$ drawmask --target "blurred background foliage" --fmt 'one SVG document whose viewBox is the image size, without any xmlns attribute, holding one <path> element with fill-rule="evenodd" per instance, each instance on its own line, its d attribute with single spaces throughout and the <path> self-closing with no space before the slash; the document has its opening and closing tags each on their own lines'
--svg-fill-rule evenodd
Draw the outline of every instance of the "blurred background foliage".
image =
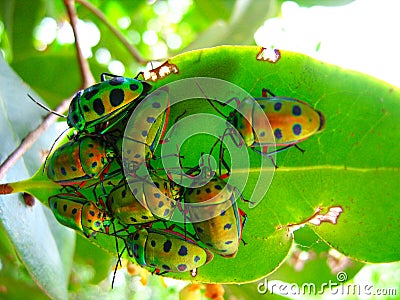
<svg viewBox="0 0 400 300">
<path fill-rule="evenodd" d="M 212 1 L 192 0 L 144 1 L 110 0 L 75 1 L 79 21 L 78 26 L 83 52 L 97 81 L 100 73 L 107 72 L 129 76 L 133 76 L 151 61 L 153 66 L 171 56 L 190 50 L 225 44 L 237 45 L 256 44 L 254 36 L 258 29 L 269 19 L 281 16 L 282 0 L 216 0 Z M 51 108 L 55 108 L 61 101 L 75 93 L 82 86 L 72 31 L 63 1 L 43 0 L 2 0 L 0 4 L 0 50 L 4 58 L 23 80 L 43 98 Z M 201 286 L 194 287 L 192 293 L 182 289 L 188 284 L 150 275 L 125 264 L 117 273 L 115 288 L 110 289 L 116 259 L 78 235 L 69 289 L 71 299 L 90 299 L 94 297 L 104 299 L 177 299 L 179 292 L 181 299 L 205 298 L 205 288 Z M 357 281 L 357 276 L 375 284 L 394 286 L 400 281 L 399 265 L 395 264 L 364 267 L 362 263 L 352 261 L 318 245 L 318 239 L 305 229 L 297 232 L 295 238 L 298 244 L 287 261 L 270 279 L 301 284 L 305 282 L 325 282 L 333 265 L 348 264 L 347 275 Z M 42 299 L 47 297 L 33 281 L 20 261 L 0 224 L 0 299 Z M 267 299 L 257 291 L 258 282 L 246 285 L 225 287 L 225 299 Z M 317 5 L 332 7 L 349 4 L 351 0 L 296 0 L 299 7 L 309 7 Z M 113 26 L 138 52 L 141 57 L 134 57 L 110 30 L 109 25 Z M 268 298 L 280 298 L 276 294 Z M 102 16 L 110 23 L 105 23 Z M 99 10 L 94 12 L 90 7 Z"/>
</svg>

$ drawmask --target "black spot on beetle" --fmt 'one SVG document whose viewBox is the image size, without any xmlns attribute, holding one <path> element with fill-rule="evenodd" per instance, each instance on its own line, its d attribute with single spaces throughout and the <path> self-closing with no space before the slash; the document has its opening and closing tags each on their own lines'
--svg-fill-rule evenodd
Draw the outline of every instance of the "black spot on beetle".
<svg viewBox="0 0 400 300">
<path fill-rule="evenodd" d="M 274 105 L 274 110 L 277 111 L 281 110 L 282 106 L 282 103 L 280 102 L 276 102 Z"/>
<path fill-rule="evenodd" d="M 301 107 L 297 105 L 294 105 L 292 109 L 292 112 L 294 116 L 300 116 L 302 113 Z"/>
<path fill-rule="evenodd" d="M 128 87 L 130 87 L 130 90 L 134 91 L 138 90 L 139 87 L 138 84 L 132 84 Z"/>
<path fill-rule="evenodd" d="M 60 171 L 63 176 L 66 176 L 67 175 L 66 170 L 63 166 L 62 168 L 61 166 Z"/>
<path fill-rule="evenodd" d="M 99 98 L 98 98 L 93 101 L 93 108 L 96 113 L 100 116 L 104 114 L 105 110 L 104 104 L 103 103 L 101 99 Z"/>
<path fill-rule="evenodd" d="M 78 115 L 74 114 L 72 116 L 73 123 L 76 124 L 79 122 L 79 118 Z"/>
<path fill-rule="evenodd" d="M 283 135 L 282 136 L 282 132 L 278 127 L 276 130 L 275 128 L 274 134 L 276 139 L 281 139 Z"/>
<path fill-rule="evenodd" d="M 226 224 L 225 224 L 224 228 L 223 226 L 224 230 L 228 230 L 232 228 L 232 224 L 228 223 Z"/>
<path fill-rule="evenodd" d="M 186 264 L 180 264 L 176 267 L 180 270 L 178 271 L 182 271 L 182 272 L 187 270 L 187 268 L 188 268 Z"/>
<path fill-rule="evenodd" d="M 164 252 L 168 252 L 170 251 L 172 247 L 172 243 L 171 240 L 168 240 L 164 243 L 163 248 Z"/>
<path fill-rule="evenodd" d="M 181 256 L 186 256 L 188 254 L 188 250 L 186 246 L 181 246 L 178 252 L 178 255 Z"/>
<path fill-rule="evenodd" d="M 87 101 L 88 100 L 95 96 L 99 91 L 99 89 L 89 89 L 84 93 L 84 97 Z"/>
<path fill-rule="evenodd" d="M 296 135 L 300 135 L 302 132 L 302 126 L 299 124 L 295 124 L 293 127 L 293 133 Z"/>
<path fill-rule="evenodd" d="M 113 89 L 110 93 L 109 97 L 110 99 L 110 104 L 114 107 L 116 107 L 122 104 L 124 100 L 125 97 L 124 92 L 122 89 Z"/>
<path fill-rule="evenodd" d="M 113 77 L 113 78 L 109 80 L 109 84 L 113 86 L 117 86 L 123 84 L 125 80 L 124 77 L 120 76 L 116 77 Z"/>
</svg>

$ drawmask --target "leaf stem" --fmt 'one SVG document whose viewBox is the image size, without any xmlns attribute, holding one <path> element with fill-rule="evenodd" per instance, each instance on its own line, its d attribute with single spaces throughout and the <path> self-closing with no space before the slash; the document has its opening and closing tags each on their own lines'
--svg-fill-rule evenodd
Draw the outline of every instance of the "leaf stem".
<svg viewBox="0 0 400 300">
<path fill-rule="evenodd" d="M 147 63 L 147 60 L 146 60 L 142 57 L 137 49 L 131 45 L 123 35 L 112 25 L 110 23 L 106 18 L 104 14 L 97 8 L 87 1 L 85 0 L 76 0 L 76 1 L 84 6 L 103 22 L 109 29 L 120 41 L 126 48 L 130 53 L 139 63 L 143 65 Z M 63 0 L 66 1 L 68 0 Z"/>
<path fill-rule="evenodd" d="M 0 184 L 0 195 L 10 194 L 22 192 L 27 192 L 33 195 L 35 194 L 33 190 L 54 189 L 60 189 L 60 185 L 57 184 L 46 178 L 43 180 L 39 180 L 31 178 L 24 180 L 10 183 Z"/>
</svg>

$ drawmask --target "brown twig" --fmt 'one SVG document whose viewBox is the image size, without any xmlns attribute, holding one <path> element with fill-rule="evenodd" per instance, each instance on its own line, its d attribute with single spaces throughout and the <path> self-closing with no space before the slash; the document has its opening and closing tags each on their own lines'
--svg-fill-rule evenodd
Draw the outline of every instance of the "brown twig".
<svg viewBox="0 0 400 300">
<path fill-rule="evenodd" d="M 77 53 L 78 63 L 79 64 L 82 81 L 82 88 L 84 89 L 94 84 L 95 82 L 94 78 L 90 70 L 88 62 L 85 58 L 82 51 L 80 40 L 77 28 L 78 19 L 75 6 L 75 0 L 64 0 L 64 3 L 69 16 L 75 39 L 75 44 Z"/>
<path fill-rule="evenodd" d="M 121 42 L 138 62 L 143 65 L 147 63 L 147 59 L 146 61 L 140 54 L 137 49 L 130 44 L 127 40 L 115 27 L 110 24 L 103 13 L 97 8 L 87 1 L 85 0 L 76 0 L 76 1 L 84 6 L 89 10 L 103 22 L 110 30 Z"/>
<path fill-rule="evenodd" d="M 20 145 L 14 150 L 0 166 L 0 181 L 9 170 L 22 156 L 33 144 L 40 136 L 43 132 L 47 130 L 51 124 L 52 124 L 57 120 L 58 116 L 54 114 L 50 113 L 44 118 L 42 123 L 38 127 L 32 131 L 22 140 Z M 66 99 L 54 110 L 59 113 L 64 113 L 68 109 L 69 105 L 71 99 Z"/>
</svg>

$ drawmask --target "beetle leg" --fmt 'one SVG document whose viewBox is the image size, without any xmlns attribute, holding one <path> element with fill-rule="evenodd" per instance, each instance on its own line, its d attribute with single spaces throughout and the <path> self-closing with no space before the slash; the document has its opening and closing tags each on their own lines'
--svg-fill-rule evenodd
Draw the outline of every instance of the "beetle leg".
<svg viewBox="0 0 400 300">
<path fill-rule="evenodd" d="M 294 144 L 294 148 L 295 147 L 303 153 L 305 152 L 305 150 L 301 148 L 296 144 Z"/>
<path fill-rule="evenodd" d="M 272 96 L 272 97 L 276 97 L 274 93 L 270 92 L 272 91 L 266 88 L 263 88 L 262 91 L 262 97 L 265 98 L 269 98 L 268 95 L 268 94 Z"/>
</svg>

